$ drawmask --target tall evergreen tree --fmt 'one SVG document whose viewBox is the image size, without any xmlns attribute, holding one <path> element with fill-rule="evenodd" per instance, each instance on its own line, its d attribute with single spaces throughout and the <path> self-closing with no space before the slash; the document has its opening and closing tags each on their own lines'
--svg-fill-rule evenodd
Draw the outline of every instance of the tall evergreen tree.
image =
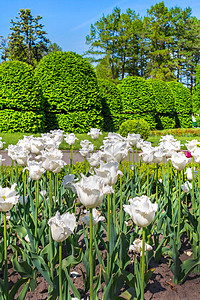
<svg viewBox="0 0 200 300">
<path fill-rule="evenodd" d="M 16 19 L 16 21 L 12 20 L 11 21 L 12 26 L 10 27 L 11 33 L 9 37 L 9 58 L 12 60 L 18 60 L 26 62 L 29 64 L 33 65 L 37 64 L 42 57 L 48 53 L 48 45 L 49 41 L 46 37 L 47 33 L 43 29 L 44 25 L 40 24 L 41 16 L 33 17 L 31 13 L 30 9 L 20 9 L 19 15 Z"/>
</svg>

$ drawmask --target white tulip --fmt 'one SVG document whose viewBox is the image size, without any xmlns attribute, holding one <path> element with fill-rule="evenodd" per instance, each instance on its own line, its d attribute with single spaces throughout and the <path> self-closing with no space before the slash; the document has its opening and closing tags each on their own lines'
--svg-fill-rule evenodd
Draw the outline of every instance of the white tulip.
<svg viewBox="0 0 200 300">
<path fill-rule="evenodd" d="M 64 131 L 60 129 L 56 129 L 58 130 L 52 130 L 50 131 L 52 139 L 56 142 L 56 143 L 61 144 L 63 140 L 63 135 Z"/>
<path fill-rule="evenodd" d="M 91 176 L 87 177 L 82 174 L 82 177 L 80 181 L 74 184 L 79 199 L 82 204 L 86 207 L 90 208 L 94 208 L 101 204 L 102 200 L 103 202 L 104 195 L 111 193 L 113 193 L 113 189 L 109 186 L 105 186 L 103 181 L 102 178 L 96 175 Z"/>
<path fill-rule="evenodd" d="M 5 159 L 3 159 L 1 153 L 0 155 L 0 166 L 1 166 L 3 161 L 5 161 Z"/>
<path fill-rule="evenodd" d="M 154 158 L 154 149 L 153 147 L 149 148 L 151 147 L 142 147 L 142 152 L 138 155 L 142 157 L 143 162 L 148 163 L 152 163 Z"/>
<path fill-rule="evenodd" d="M 105 219 L 102 215 L 101 217 L 101 213 L 94 208 L 92 211 L 92 222 L 93 226 L 97 226 L 96 225 L 99 221 L 103 221 L 101 222 L 105 221 Z M 86 211 L 86 215 L 81 218 L 84 223 L 89 226 L 90 226 L 90 215 L 89 211 Z"/>
<path fill-rule="evenodd" d="M 157 203 L 151 203 L 150 198 L 144 195 L 140 197 L 135 197 L 129 200 L 130 205 L 123 205 L 125 212 L 129 214 L 131 217 L 134 223 L 139 226 L 144 227 L 148 226 L 153 220 L 155 216 L 158 207 Z"/>
<path fill-rule="evenodd" d="M 129 250 L 130 251 L 136 252 L 141 254 L 142 256 L 143 241 L 139 239 L 137 239 L 132 243 L 134 244 L 130 245 Z M 151 251 L 153 249 L 152 246 L 148 245 L 150 244 L 145 243 L 145 252 L 147 251 Z"/>
<path fill-rule="evenodd" d="M 104 182 L 105 185 L 107 185 L 111 186 L 117 183 L 118 175 L 123 176 L 123 174 L 119 169 L 119 163 L 117 162 L 111 162 L 105 163 L 101 161 L 100 164 L 100 166 L 97 170 L 95 167 L 95 170 L 96 174 L 102 178 Z"/>
<path fill-rule="evenodd" d="M 101 129 L 96 128 L 92 128 L 91 127 L 90 132 L 87 133 L 87 135 L 91 135 L 91 138 L 95 140 L 96 140 L 100 137 L 98 136 L 102 134 L 103 133 L 99 130 Z"/>
<path fill-rule="evenodd" d="M 191 153 L 194 158 L 195 162 L 199 164 L 200 164 L 200 148 L 198 147 L 194 149 Z"/>
<path fill-rule="evenodd" d="M 153 162 L 157 164 L 158 162 L 158 164 L 162 162 L 163 161 L 163 157 L 164 155 L 163 151 L 161 147 L 155 147 L 154 149 L 153 158 Z"/>
<path fill-rule="evenodd" d="M 102 152 L 101 151 L 97 151 L 97 152 L 92 153 L 92 155 L 88 158 L 87 159 L 91 167 L 98 167 L 100 164 Z"/>
<path fill-rule="evenodd" d="M 78 139 L 75 135 L 74 133 L 70 133 L 69 135 L 67 132 L 64 139 L 66 142 L 67 143 L 70 145 L 73 145 L 74 144 L 77 139 L 78 141 Z"/>
<path fill-rule="evenodd" d="M 70 175 L 65 175 L 63 179 L 62 184 L 66 189 L 72 190 L 73 193 L 76 193 L 76 189 L 74 187 L 74 182 L 75 184 L 74 178 L 75 180 L 75 175 L 73 174 L 68 174 Z"/>
<path fill-rule="evenodd" d="M 15 190 L 15 189 L 17 185 L 15 182 L 11 187 L 12 188 L 5 187 L 7 188 L 2 188 L 2 186 L 0 186 L 0 211 L 7 212 L 5 211 L 10 211 L 14 205 L 18 203 L 19 199 L 19 196 Z"/>
<path fill-rule="evenodd" d="M 44 143 L 42 138 L 40 138 L 34 137 L 30 139 L 30 149 L 31 153 L 36 155 L 40 154 L 40 153 L 44 148 Z"/>
<path fill-rule="evenodd" d="M 199 145 L 199 141 L 195 139 L 193 140 L 189 141 L 188 140 L 186 144 L 185 142 L 185 145 L 190 153 L 191 152 L 192 152 L 196 150 L 197 148 L 198 143 Z"/>
<path fill-rule="evenodd" d="M 80 144 L 82 148 L 80 149 L 79 150 L 80 154 L 85 157 L 90 153 L 94 151 L 94 145 L 88 140 L 82 140 L 80 143 Z"/>
<path fill-rule="evenodd" d="M 6 142 L 2 142 L 2 137 L 0 137 L 0 150 L 3 149 L 3 144 Z"/>
<path fill-rule="evenodd" d="M 182 189 L 184 193 L 189 193 L 190 191 L 191 189 L 192 191 L 192 184 L 188 181 L 186 181 L 182 186 L 181 184 L 181 189 Z"/>
<path fill-rule="evenodd" d="M 185 155 L 183 152 L 179 152 L 177 153 L 173 153 L 171 157 L 167 160 L 171 160 L 174 168 L 179 171 L 183 170 L 188 162 L 189 162 L 189 160 Z"/>
<path fill-rule="evenodd" d="M 68 238 L 70 234 L 72 234 L 74 230 L 77 225 L 76 223 L 76 219 L 74 215 L 68 212 L 62 215 L 57 211 L 55 216 L 50 218 L 48 221 L 48 225 L 51 227 L 51 231 L 52 237 L 56 242 L 62 242 Z"/>
<path fill-rule="evenodd" d="M 28 169 L 29 171 L 29 177 L 34 180 L 39 180 L 42 176 L 42 175 L 45 171 L 45 170 L 42 166 L 42 162 L 32 161 L 28 161 L 28 166 L 23 170 Z"/>
<path fill-rule="evenodd" d="M 52 151 L 41 151 L 42 163 L 43 168 L 48 171 L 50 171 L 54 173 L 59 173 L 66 163 L 61 159 L 63 156 L 63 155 L 62 151 L 56 149 Z"/>
<path fill-rule="evenodd" d="M 187 175 L 187 179 L 190 180 L 192 180 L 193 178 L 192 179 L 192 174 L 193 168 L 187 168 L 185 174 Z M 198 171 L 197 172 L 194 168 L 194 180 L 196 179 Z"/>
<path fill-rule="evenodd" d="M 108 162 L 117 161 L 118 163 L 125 159 L 128 155 L 128 151 L 132 149 L 129 148 L 129 144 L 126 142 L 120 141 L 116 141 L 118 142 L 113 142 L 105 144 L 104 145 L 102 154 L 102 158 Z"/>
<path fill-rule="evenodd" d="M 106 138 L 105 136 L 105 140 L 108 140 L 116 142 L 120 141 L 121 142 L 125 141 L 126 139 L 119 134 L 114 132 L 109 132 L 107 136 Z"/>
<path fill-rule="evenodd" d="M 141 134 L 137 134 L 133 133 L 133 134 L 128 133 L 127 140 L 129 143 L 131 147 L 135 146 L 139 140 L 141 136 L 139 135 Z"/>
<path fill-rule="evenodd" d="M 176 140 L 173 135 L 164 135 L 166 136 L 161 136 L 160 141 L 160 142 L 164 142 L 165 144 L 165 142 L 169 143 L 177 141 Z"/>
</svg>

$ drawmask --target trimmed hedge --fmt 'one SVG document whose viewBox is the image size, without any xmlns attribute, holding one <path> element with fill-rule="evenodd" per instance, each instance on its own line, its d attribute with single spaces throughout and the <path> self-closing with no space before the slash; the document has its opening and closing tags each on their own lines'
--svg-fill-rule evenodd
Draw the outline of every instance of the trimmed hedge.
<svg viewBox="0 0 200 300">
<path fill-rule="evenodd" d="M 102 104 L 102 113 L 104 121 L 103 126 L 103 130 L 106 131 L 115 131 L 119 129 L 119 125 L 120 125 L 123 119 L 122 112 L 122 103 L 120 94 L 118 89 L 116 85 L 113 83 L 107 80 L 103 79 L 98 79 L 98 83 L 100 95 L 101 102 Z"/>
<path fill-rule="evenodd" d="M 124 78 L 120 84 L 118 85 L 122 99 L 122 105 L 124 113 L 124 119 L 131 119 L 141 117 L 147 121 L 152 129 L 154 129 L 156 124 L 155 121 L 155 96 L 153 92 L 152 85 L 148 81 L 143 78 L 130 76 L 131 77 Z"/>
<path fill-rule="evenodd" d="M 98 127 L 102 128 L 102 122 L 103 118 L 100 115 L 102 109 L 96 75 L 94 70 L 90 63 L 81 56 L 73 52 L 63 52 L 59 51 L 57 52 L 53 52 L 44 57 L 39 63 L 35 71 L 35 73 L 42 87 L 42 91 L 46 102 L 46 124 L 48 129 L 61 128 L 67 131 L 80 132 L 87 132 L 90 123 L 94 127 Z M 90 119 L 91 117 L 91 120 L 86 121 L 86 116 Z M 51 114 L 55 112 L 55 116 Z"/>
<path fill-rule="evenodd" d="M 169 87 L 166 82 L 163 81 L 159 79 L 149 79 L 148 81 L 152 86 L 153 92 L 155 96 L 156 114 L 156 121 L 157 123 L 156 128 L 159 129 L 163 129 L 174 128 L 175 126 L 175 100 L 173 94 L 169 88 Z"/>
<path fill-rule="evenodd" d="M 42 110 L 43 106 L 43 100 L 41 94 L 41 88 L 37 80 L 34 76 L 33 68 L 27 64 L 23 62 L 17 61 L 10 61 L 4 62 L 0 65 L 0 109 L 14 109 L 22 111 L 29 110 Z"/>
<path fill-rule="evenodd" d="M 85 133 L 90 131 L 90 128 L 102 128 L 102 117 L 98 111 L 96 110 L 91 110 L 87 112 L 81 111 L 74 112 L 70 112 L 67 114 L 63 114 L 49 113 L 46 115 L 47 119 L 49 122 L 47 130 L 60 128 L 68 132 L 81 133 Z"/>
<path fill-rule="evenodd" d="M 87 111 L 90 109 L 101 109 L 101 103 L 99 97 L 99 92 L 96 75 L 94 70 L 90 63 L 80 55 L 73 52 L 63 52 L 59 51 L 57 52 L 53 52 L 43 57 L 36 68 L 35 73 L 41 83 L 43 95 L 47 102 L 49 111 L 54 112 L 60 112 L 61 110 L 65 112 L 82 110 Z"/>
<path fill-rule="evenodd" d="M 0 132 L 29 132 L 36 133 L 44 131 L 45 117 L 43 113 L 41 112 L 32 112 L 30 111 L 22 112 L 9 109 L 4 109 L 6 110 L 0 110 Z"/>
<path fill-rule="evenodd" d="M 167 84 L 170 88 L 174 96 L 175 101 L 176 121 L 176 127 L 187 128 L 191 128 L 193 124 L 192 125 L 192 120 L 191 116 L 192 112 L 192 99 L 191 94 L 188 88 L 187 88 L 182 84 L 178 82 L 172 81 L 173 82 L 168 82 Z"/>
</svg>

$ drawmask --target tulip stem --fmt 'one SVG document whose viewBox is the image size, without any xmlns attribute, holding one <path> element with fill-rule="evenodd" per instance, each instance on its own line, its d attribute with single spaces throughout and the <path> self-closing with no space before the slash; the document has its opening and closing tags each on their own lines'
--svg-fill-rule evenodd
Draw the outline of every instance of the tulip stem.
<svg viewBox="0 0 200 300">
<path fill-rule="evenodd" d="M 3 212 L 4 218 L 4 255 L 5 267 L 4 274 L 5 290 L 5 295 L 6 295 L 5 299 L 8 299 L 8 269 L 7 252 L 7 238 L 6 221 L 6 212 Z"/>
<path fill-rule="evenodd" d="M 90 299 L 92 300 L 93 298 L 93 251 L 92 247 L 93 241 L 93 227 L 92 212 L 92 208 L 90 208 Z"/>
<path fill-rule="evenodd" d="M 59 299 L 62 300 L 62 242 L 59 242 L 59 295 L 60 295 Z"/>
<path fill-rule="evenodd" d="M 156 167 L 156 204 L 158 201 L 158 167 L 159 167 L 157 162 Z"/>
<path fill-rule="evenodd" d="M 115 227 L 116 225 L 116 205 L 115 201 L 116 201 L 115 189 L 115 185 L 114 183 L 113 188 L 114 192 L 112 197 L 113 199 L 113 221 Z"/>
<path fill-rule="evenodd" d="M 134 169 L 135 161 L 134 152 L 134 148 L 132 148 L 132 159 L 133 167 Z"/>
<path fill-rule="evenodd" d="M 26 170 L 24 170 L 23 175 L 23 200 L 24 214 L 24 218 L 26 222 L 26 211 L 25 207 L 26 205 L 25 201 L 26 193 Z"/>
<path fill-rule="evenodd" d="M 52 246 L 53 247 L 51 231 L 51 229 L 49 226 L 49 237 L 50 253 L 50 273 L 52 281 L 53 279 L 53 267 L 52 263 L 53 257 L 53 250 Z M 49 219 L 51 218 L 52 214 L 52 172 L 48 173 L 50 174 L 49 185 Z"/>
<path fill-rule="evenodd" d="M 147 164 L 147 195 L 149 198 L 149 164 Z"/>
<path fill-rule="evenodd" d="M 107 199 L 107 204 L 108 202 L 107 209 L 107 261 L 108 273 L 109 275 L 110 263 L 110 258 L 109 251 L 110 253 L 109 249 L 110 251 L 109 247 L 110 233 L 110 194 L 108 194 Z"/>
<path fill-rule="evenodd" d="M 145 228 L 143 228 L 143 232 L 142 247 L 142 267 L 141 282 L 141 300 L 144 300 L 144 282 L 145 266 Z"/>
<path fill-rule="evenodd" d="M 14 163 L 12 158 L 11 167 L 11 186 L 13 184 L 14 178 L 14 173 L 13 168 L 14 170 Z"/>
<path fill-rule="evenodd" d="M 194 212 L 194 216 L 196 213 L 195 214 L 196 208 L 194 196 L 194 155 L 192 158 L 192 210 L 190 210 Z"/>
<path fill-rule="evenodd" d="M 70 163 L 71 173 L 73 173 L 73 145 L 71 145 L 70 148 Z"/>
<path fill-rule="evenodd" d="M 122 230 L 123 222 L 123 210 L 122 195 L 122 176 L 120 176 L 120 227 Z"/>
<path fill-rule="evenodd" d="M 182 172 L 178 171 L 178 177 L 179 193 L 179 200 L 178 215 L 178 220 L 177 235 L 177 241 L 179 244 L 180 239 L 179 237 L 180 231 L 180 227 L 181 211 L 181 173 Z"/>
<path fill-rule="evenodd" d="M 38 215 L 38 202 L 39 186 L 39 180 L 36 180 L 35 183 L 35 238 L 37 241 L 37 227 L 38 221 L 37 223 Z M 37 245 L 37 242 L 36 243 Z"/>
</svg>

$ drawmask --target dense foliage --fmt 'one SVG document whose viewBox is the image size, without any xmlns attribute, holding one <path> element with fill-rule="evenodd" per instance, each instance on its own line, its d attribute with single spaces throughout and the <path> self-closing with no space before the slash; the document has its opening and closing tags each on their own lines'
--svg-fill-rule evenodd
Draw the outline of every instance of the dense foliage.
<svg viewBox="0 0 200 300">
<path fill-rule="evenodd" d="M 140 134 L 142 139 L 147 140 L 149 136 L 150 131 L 150 127 L 148 123 L 148 122 L 141 118 L 139 119 L 128 120 L 124 122 L 120 125 L 119 132 L 122 136 L 127 137 L 128 133 L 133 134 L 131 133 Z"/>
<path fill-rule="evenodd" d="M 68 116 L 69 112 L 74 119 L 80 119 L 81 113 L 83 111 L 83 117 L 91 112 L 92 117 L 96 111 L 96 123 L 94 122 L 95 116 L 92 122 L 94 126 L 98 127 L 101 122 L 99 114 L 101 113 L 101 102 L 99 96 L 99 91 L 96 76 L 93 68 L 89 62 L 81 56 L 72 52 L 53 52 L 43 58 L 38 65 L 36 69 L 36 76 L 41 84 L 43 93 L 46 103 L 46 112 L 54 112 L 55 114 L 54 119 L 56 124 L 52 124 L 53 128 L 58 123 L 60 123 L 59 119 L 64 119 L 64 117 L 57 119 L 58 113 Z M 74 125 L 74 129 L 68 122 L 62 123 L 62 128 L 70 132 L 73 128 L 77 133 L 79 126 L 82 133 L 83 124 L 79 123 Z M 48 118 L 47 123 L 48 125 Z"/>
<path fill-rule="evenodd" d="M 151 85 L 148 81 L 143 78 L 139 77 L 135 77 L 129 76 L 131 77 L 124 78 L 120 84 L 118 85 L 122 99 L 122 106 L 124 113 L 125 119 L 131 119 L 142 118 L 146 120 L 150 125 L 151 129 L 155 128 L 156 123 L 155 122 L 155 112 L 156 114 L 155 105 L 155 96 Z"/>
<path fill-rule="evenodd" d="M 43 104 L 41 95 L 41 91 L 40 86 L 36 78 L 34 77 L 33 68 L 25 63 L 17 61 L 10 61 L 4 62 L 0 65 L 0 109 L 4 109 L 8 108 L 22 110 L 22 111 L 27 110 L 38 110 L 42 109 Z"/>
<path fill-rule="evenodd" d="M 157 79 L 151 79 L 150 78 L 149 83 L 151 83 L 153 91 L 155 97 L 156 113 L 156 121 L 157 125 L 156 128 L 159 129 L 174 128 L 175 124 L 175 115 L 174 98 L 172 93 L 168 86 L 164 81 Z"/>
<path fill-rule="evenodd" d="M 190 91 L 182 84 L 178 82 L 172 81 L 174 82 L 169 82 L 168 85 L 170 88 L 173 94 L 175 102 L 176 122 L 176 127 L 187 128 L 193 127 L 192 126 L 192 120 L 191 116 L 192 112 L 192 99 Z"/>
<path fill-rule="evenodd" d="M 118 89 L 116 85 L 108 80 L 100 79 L 98 81 L 100 95 L 102 106 L 102 113 L 104 121 L 103 127 L 104 131 L 114 131 L 118 130 L 120 123 L 121 125 L 121 120 L 123 120 L 122 111 L 122 106 L 121 97 Z"/>
<path fill-rule="evenodd" d="M 33 68 L 27 64 L 22 62 L 16 61 L 10 61 L 8 62 L 3 62 L 0 66 L 0 114 L 1 116 L 0 131 L 7 132 L 5 131 L 12 132 L 16 131 L 33 132 L 42 131 L 44 128 L 44 116 L 39 112 L 43 110 L 43 99 L 41 95 L 41 89 L 39 84 L 36 78 L 34 77 Z"/>
<path fill-rule="evenodd" d="M 43 113 L 42 112 L 24 111 L 17 111 L 10 109 L 3 109 L 5 110 L 0 110 L 0 132 L 29 132 L 36 133 L 44 131 L 45 117 Z"/>
</svg>

